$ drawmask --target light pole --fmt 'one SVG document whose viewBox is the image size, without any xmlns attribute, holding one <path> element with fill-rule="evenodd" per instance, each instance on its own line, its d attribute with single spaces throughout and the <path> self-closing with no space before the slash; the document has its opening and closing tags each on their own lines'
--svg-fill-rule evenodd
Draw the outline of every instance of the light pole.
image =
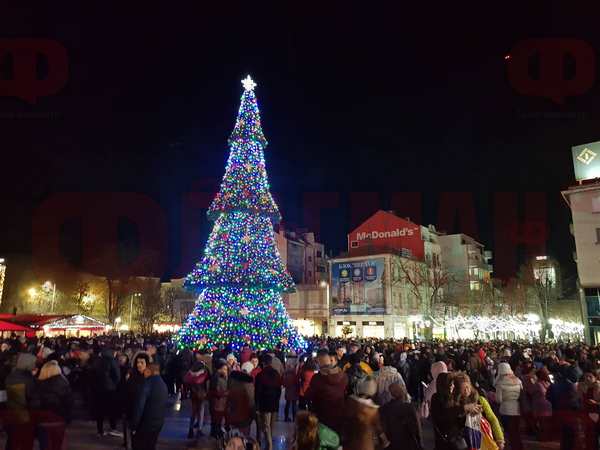
<svg viewBox="0 0 600 450">
<path fill-rule="evenodd" d="M 133 305 L 133 301 L 135 296 L 139 296 L 142 294 L 138 293 L 133 293 L 131 294 L 130 307 L 129 326 L 130 332 L 132 329 L 132 317 Z"/>
<path fill-rule="evenodd" d="M 46 281 L 44 284 L 44 288 L 48 290 L 52 289 L 51 311 L 52 313 L 54 310 L 55 301 L 56 295 L 56 283 L 52 283 L 51 281 Z"/>
</svg>

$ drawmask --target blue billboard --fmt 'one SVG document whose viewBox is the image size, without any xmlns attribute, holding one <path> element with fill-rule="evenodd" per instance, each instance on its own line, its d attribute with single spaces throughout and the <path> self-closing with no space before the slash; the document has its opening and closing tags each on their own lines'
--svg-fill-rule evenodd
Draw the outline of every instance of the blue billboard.
<svg viewBox="0 0 600 450">
<path fill-rule="evenodd" d="M 385 299 L 383 278 L 384 274 L 385 262 L 384 258 L 376 258 L 367 260 L 340 262 L 333 263 L 331 270 L 331 315 L 361 314 L 368 315 L 378 315 L 385 314 Z"/>
</svg>

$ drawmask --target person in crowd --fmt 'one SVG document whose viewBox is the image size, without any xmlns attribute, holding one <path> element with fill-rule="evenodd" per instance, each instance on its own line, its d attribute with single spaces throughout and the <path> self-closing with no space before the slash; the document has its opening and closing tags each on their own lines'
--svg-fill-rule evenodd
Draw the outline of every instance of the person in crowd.
<svg viewBox="0 0 600 450">
<path fill-rule="evenodd" d="M 340 446 L 340 440 L 338 435 L 334 431 L 320 423 L 315 415 L 307 411 L 300 411 L 296 417 L 295 423 L 296 423 L 294 438 L 293 450 L 337 450 Z"/>
<path fill-rule="evenodd" d="M 237 360 L 237 359 L 233 353 L 229 353 L 226 358 L 227 364 L 229 369 L 229 373 L 236 371 L 240 371 L 242 369 L 241 368 Z"/>
<path fill-rule="evenodd" d="M 133 416 L 131 424 L 132 436 L 132 446 L 133 450 L 154 450 L 161 430 L 164 424 L 166 412 L 166 407 L 168 399 L 168 389 L 161 376 L 160 371 L 160 365 L 156 363 L 151 363 L 144 371 L 145 382 L 139 394 L 136 398 L 133 410 Z"/>
<path fill-rule="evenodd" d="M 346 375 L 339 367 L 331 365 L 331 361 L 328 354 L 318 354 L 319 372 L 313 376 L 305 396 L 310 403 L 312 412 L 316 415 L 319 421 L 339 434 L 343 431 L 343 411 L 345 407 L 345 394 L 347 390 L 348 383 L 348 379 Z"/>
<path fill-rule="evenodd" d="M 256 376 L 261 372 L 262 368 L 260 367 L 258 355 L 254 352 L 251 356 L 250 361 L 253 366 L 253 368 L 250 374 L 253 378 L 254 379 L 256 379 Z"/>
<path fill-rule="evenodd" d="M 431 400 L 431 408 L 430 413 L 434 431 L 435 443 L 435 450 L 449 450 L 466 449 L 465 432 L 465 418 L 467 414 L 481 414 L 482 408 L 478 405 L 473 403 L 463 404 L 457 403 L 454 398 L 455 387 L 453 376 L 448 373 L 440 373 L 436 380 L 436 391 Z"/>
<path fill-rule="evenodd" d="M 369 376 L 359 381 L 353 394 L 349 397 L 345 404 L 344 411 L 344 428 L 343 437 L 345 450 L 373 450 L 387 447 L 389 443 L 386 438 L 380 421 L 379 412 L 379 407 L 372 401 L 377 391 L 377 384 L 375 380 L 372 376 Z"/>
<path fill-rule="evenodd" d="M 104 436 L 104 418 L 109 417 L 110 431 L 107 433 L 113 436 L 122 436 L 122 433 L 117 431 L 117 420 L 119 413 L 119 409 L 114 406 L 119 404 L 117 393 L 120 377 L 120 371 L 115 356 L 115 351 L 110 348 L 105 348 L 93 362 L 93 372 L 94 384 L 91 386 L 93 398 L 94 415 L 96 419 L 98 436 Z"/>
<path fill-rule="evenodd" d="M 539 441 L 545 440 L 550 436 L 552 413 L 552 404 L 547 398 L 547 392 L 551 384 L 550 374 L 546 368 L 543 367 L 536 371 L 535 381 L 528 386 L 531 402 L 531 410 L 534 428 Z"/>
<path fill-rule="evenodd" d="M 252 355 L 252 351 L 249 345 L 245 344 L 244 346 L 243 344 L 240 354 L 240 364 L 243 364 L 250 361 Z"/>
<path fill-rule="evenodd" d="M 560 430 L 560 450 L 575 450 L 576 431 L 579 426 L 576 413 L 580 406 L 576 388 L 577 376 L 577 372 L 574 367 L 569 364 L 564 364 L 557 366 L 557 370 L 554 375 L 556 382 L 551 384 L 547 392 L 547 398 L 552 403 L 553 419 L 556 428 Z"/>
<path fill-rule="evenodd" d="M 522 381 L 514 374 L 510 364 L 506 363 L 499 363 L 497 371 L 497 377 L 495 382 L 496 396 L 496 401 L 499 405 L 499 410 L 501 417 L 511 450 L 522 450 L 523 447 L 521 439 L 520 428 L 520 407 L 519 400 L 523 391 Z"/>
<path fill-rule="evenodd" d="M 220 359 L 214 364 L 215 371 L 210 381 L 209 400 L 209 407 L 211 419 L 211 430 L 210 435 L 215 438 L 219 438 L 223 436 L 222 427 L 222 423 L 226 413 L 227 397 L 228 392 L 227 388 L 229 371 L 227 363 L 225 360 Z"/>
<path fill-rule="evenodd" d="M 536 423 L 533 412 L 532 396 L 531 394 L 537 380 L 536 373 L 536 369 L 532 362 L 528 361 L 522 369 L 521 379 L 523 388 L 519 402 L 521 415 L 524 420 L 526 427 L 526 432 L 530 435 L 535 436 L 537 432 L 536 429 Z"/>
<path fill-rule="evenodd" d="M 298 359 L 295 355 L 287 358 L 286 365 L 283 377 L 283 386 L 285 390 L 285 406 L 284 413 L 285 421 L 288 422 L 295 421 L 298 405 L 300 387 L 298 369 Z M 291 419 L 290 416 L 290 408 L 291 410 Z M 309 388 L 307 384 L 306 389 Z"/>
<path fill-rule="evenodd" d="M 467 407 L 470 405 L 476 406 L 479 412 L 475 414 L 471 410 L 471 414 L 479 416 L 475 418 L 475 422 L 480 421 L 483 417 L 489 424 L 490 437 L 496 444 L 500 450 L 504 449 L 505 440 L 504 433 L 499 421 L 490 404 L 484 396 L 480 394 L 474 387 L 469 376 L 465 373 L 461 372 L 453 375 L 454 390 L 453 391 L 453 403 Z"/>
<path fill-rule="evenodd" d="M 317 372 L 317 363 L 311 356 L 307 359 L 299 370 L 298 382 L 299 384 L 298 388 L 299 398 L 299 410 L 309 410 L 309 402 L 307 398 L 306 393 L 310 385 L 312 379 Z M 323 359 L 330 362 L 328 352 L 325 359 L 325 355 L 322 351 Z"/>
<path fill-rule="evenodd" d="M 255 390 L 254 381 L 250 374 L 242 371 L 234 371 L 229 374 L 228 383 L 228 391 L 226 417 L 226 425 L 228 429 L 233 428 L 238 430 L 246 437 L 250 437 L 250 428 L 255 416 Z"/>
<path fill-rule="evenodd" d="M 389 386 L 393 384 L 398 384 L 405 385 L 404 381 L 396 368 L 385 364 L 385 357 L 381 354 L 376 352 L 373 356 L 374 366 L 374 370 L 373 375 L 377 384 L 377 393 L 374 400 L 380 407 L 392 400 L 393 396 L 389 390 Z M 407 401 L 410 401 L 407 394 Z"/>
<path fill-rule="evenodd" d="M 39 408 L 39 397 L 35 381 L 34 375 L 37 371 L 36 367 L 36 357 L 28 353 L 18 353 L 16 366 L 7 377 L 5 382 L 7 395 L 5 425 L 8 435 L 6 448 L 12 450 L 17 448 L 28 449 L 33 448 L 34 430 L 34 421 L 29 411 Z"/>
<path fill-rule="evenodd" d="M 271 366 L 278 372 L 280 376 L 282 376 L 284 371 L 284 365 L 281 360 L 276 354 L 275 351 L 270 350 L 266 353 L 270 356 L 272 361 Z"/>
<path fill-rule="evenodd" d="M 372 368 L 362 360 L 362 354 L 361 351 L 350 354 L 348 364 L 343 368 L 348 378 L 348 389 L 347 394 L 350 395 L 355 394 L 358 384 L 364 379 L 372 374 Z"/>
<path fill-rule="evenodd" d="M 133 366 L 125 376 L 125 378 L 121 393 L 124 404 L 124 445 L 126 449 L 131 449 L 132 443 L 132 438 L 130 424 L 133 419 L 133 409 L 136 399 L 140 394 L 145 382 L 145 378 L 144 373 L 150 362 L 149 356 L 144 352 L 138 352 L 133 358 Z"/>
<path fill-rule="evenodd" d="M 339 344 L 335 346 L 335 351 L 337 359 L 337 361 L 336 365 L 340 367 L 340 369 L 343 369 L 344 367 L 348 362 L 348 358 L 346 350 L 346 346 Z"/>
<path fill-rule="evenodd" d="M 37 434 L 40 444 L 40 450 L 61 450 L 66 426 L 71 421 L 71 413 L 73 405 L 73 398 L 71 389 L 67 380 L 63 375 L 57 361 L 52 360 L 45 363 L 41 368 L 38 379 L 37 388 L 40 404 L 36 419 L 38 433 Z"/>
<path fill-rule="evenodd" d="M 422 439 L 421 424 L 415 408 L 410 402 L 408 398 L 408 394 L 404 383 L 393 383 L 389 385 L 388 390 L 391 395 L 391 400 L 379 408 L 379 416 L 382 427 L 390 443 L 388 450 L 423 450 Z"/>
<path fill-rule="evenodd" d="M 281 376 L 277 370 L 272 366 L 273 357 L 268 353 L 263 356 L 263 370 L 256 376 L 255 392 L 258 421 L 260 431 L 257 435 L 262 436 L 259 440 L 264 439 L 267 445 L 268 450 L 272 450 L 273 447 L 272 434 L 274 424 L 279 408 L 279 403 L 281 395 L 282 381 Z"/>
<path fill-rule="evenodd" d="M 194 429 L 197 429 L 197 437 L 203 436 L 202 429 L 204 422 L 204 417 L 206 402 L 209 390 L 210 374 L 203 361 L 195 362 L 183 378 L 185 389 L 189 393 L 191 400 L 191 409 L 190 422 L 188 432 L 188 439 L 194 438 Z"/>
<path fill-rule="evenodd" d="M 431 374 L 432 380 L 424 391 L 424 397 L 419 411 L 421 418 L 428 418 L 429 416 L 431 404 L 431 399 L 436 392 L 437 382 L 437 377 L 442 373 L 448 373 L 448 369 L 446 363 L 442 361 L 439 361 L 432 364 L 431 369 Z"/>
</svg>

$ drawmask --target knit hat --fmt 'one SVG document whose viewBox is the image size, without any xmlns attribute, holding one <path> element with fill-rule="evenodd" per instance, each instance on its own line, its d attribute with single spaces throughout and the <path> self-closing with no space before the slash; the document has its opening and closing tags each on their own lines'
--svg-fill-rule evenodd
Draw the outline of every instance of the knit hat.
<svg viewBox="0 0 600 450">
<path fill-rule="evenodd" d="M 249 361 L 242 364 L 241 369 L 244 373 L 249 374 L 254 370 L 254 365 Z"/>
</svg>

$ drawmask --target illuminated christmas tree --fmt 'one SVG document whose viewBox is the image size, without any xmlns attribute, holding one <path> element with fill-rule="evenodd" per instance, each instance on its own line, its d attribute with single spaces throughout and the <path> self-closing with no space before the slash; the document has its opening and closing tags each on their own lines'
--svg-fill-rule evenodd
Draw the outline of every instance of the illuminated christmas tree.
<svg viewBox="0 0 600 450">
<path fill-rule="evenodd" d="M 254 90 L 256 85 L 249 76 L 243 80 L 244 91 L 235 127 L 229 139 L 230 154 L 220 189 L 209 209 L 208 216 L 214 223 L 202 259 L 187 277 L 185 287 L 200 293 L 193 312 L 188 318 L 179 333 L 178 344 L 180 348 L 203 348 L 229 344 L 235 351 L 246 343 L 255 349 L 273 348 L 277 345 L 296 350 L 304 348 L 305 343 L 291 323 L 282 301 L 282 292 L 294 291 L 294 284 L 281 259 L 274 238 L 273 224 L 280 220 L 279 210 L 270 193 L 264 158 L 264 149 L 267 143 L 261 128 L 260 115 Z"/>
</svg>

